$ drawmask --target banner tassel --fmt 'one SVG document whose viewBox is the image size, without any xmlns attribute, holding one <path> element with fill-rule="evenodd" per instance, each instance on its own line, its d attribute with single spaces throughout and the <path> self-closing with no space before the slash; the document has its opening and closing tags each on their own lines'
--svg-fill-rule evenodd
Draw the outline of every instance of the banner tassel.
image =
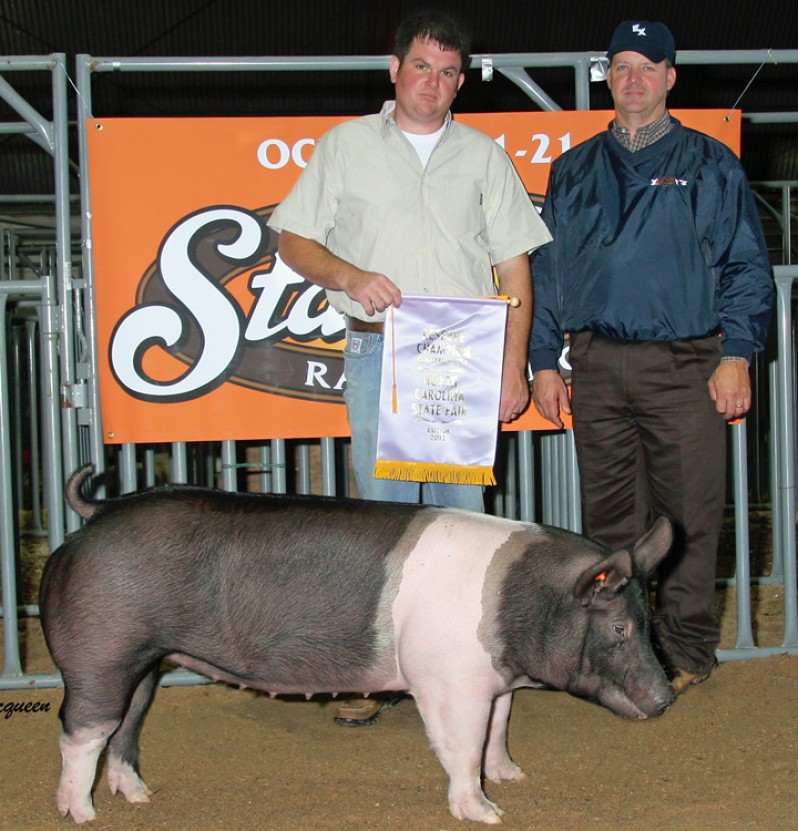
<svg viewBox="0 0 798 831">
<path fill-rule="evenodd" d="M 497 484 L 492 466 L 465 465 L 378 459 L 375 464 L 374 477 L 398 481 L 409 481 L 434 482 L 454 484 L 493 486 Z"/>
</svg>

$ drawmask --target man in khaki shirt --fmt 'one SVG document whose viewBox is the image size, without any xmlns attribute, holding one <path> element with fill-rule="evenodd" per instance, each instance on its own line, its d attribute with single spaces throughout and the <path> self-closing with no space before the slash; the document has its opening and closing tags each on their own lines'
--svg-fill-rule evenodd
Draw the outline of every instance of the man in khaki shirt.
<svg viewBox="0 0 798 831">
<path fill-rule="evenodd" d="M 389 69 L 397 100 L 386 102 L 381 112 L 340 124 L 322 137 L 301 177 L 268 223 L 280 232 L 279 257 L 295 272 L 326 289 L 331 305 L 346 316 L 345 398 L 352 437 L 353 466 L 360 496 L 369 499 L 428 503 L 484 511 L 481 486 L 393 481 L 373 478 L 376 452 L 385 309 L 402 304 L 402 293 L 436 296 L 487 296 L 498 292 L 521 299 L 518 307 L 509 309 L 501 388 L 500 420 L 511 421 L 528 407 L 527 355 L 533 295 L 528 253 L 551 239 L 506 153 L 488 136 L 453 120 L 449 109 L 464 81 L 469 52 L 467 38 L 458 25 L 436 14 L 415 16 L 400 25 Z"/>
</svg>

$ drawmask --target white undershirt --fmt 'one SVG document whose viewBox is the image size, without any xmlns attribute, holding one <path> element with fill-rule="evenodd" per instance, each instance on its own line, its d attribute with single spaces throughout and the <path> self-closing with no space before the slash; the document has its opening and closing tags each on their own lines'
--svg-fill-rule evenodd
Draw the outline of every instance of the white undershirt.
<svg viewBox="0 0 798 831">
<path fill-rule="evenodd" d="M 425 167 L 435 146 L 440 138 L 445 128 L 445 124 L 435 132 L 430 134 L 418 134 L 402 131 L 416 151 L 419 157 L 423 167 Z"/>
</svg>

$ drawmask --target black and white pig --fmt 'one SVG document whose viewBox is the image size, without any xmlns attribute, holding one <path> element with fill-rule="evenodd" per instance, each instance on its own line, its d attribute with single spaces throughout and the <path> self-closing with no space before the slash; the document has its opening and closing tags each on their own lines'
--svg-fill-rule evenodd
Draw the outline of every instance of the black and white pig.
<svg viewBox="0 0 798 831">
<path fill-rule="evenodd" d="M 671 546 L 671 525 L 660 519 L 632 550 L 609 551 L 578 535 L 549 527 L 437 507 L 323 498 L 244 494 L 173 485 L 101 502 L 85 500 L 78 492 L 91 470 L 88 465 L 74 474 L 67 486 L 67 502 L 88 522 L 49 557 L 42 579 L 41 615 L 48 646 L 64 680 L 61 748 L 63 767 L 57 794 L 58 809 L 79 823 L 95 818 L 91 795 L 99 756 L 107 745 L 107 777 L 110 788 L 132 802 L 149 802 L 150 791 L 137 772 L 137 734 L 155 689 L 163 659 L 218 680 L 276 694 L 408 691 L 415 699 L 433 749 L 449 777 L 449 809 L 455 817 L 499 824 L 502 811 L 482 792 L 482 776 L 494 782 L 522 779 L 523 773 L 507 753 L 507 728 L 513 689 L 550 686 L 597 701 L 629 719 L 660 716 L 675 697 L 650 647 L 646 580 Z"/>
</svg>

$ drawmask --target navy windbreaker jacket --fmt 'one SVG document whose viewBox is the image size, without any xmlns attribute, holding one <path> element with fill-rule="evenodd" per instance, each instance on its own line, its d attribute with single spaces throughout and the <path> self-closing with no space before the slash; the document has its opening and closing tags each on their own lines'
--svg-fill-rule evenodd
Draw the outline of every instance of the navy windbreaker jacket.
<svg viewBox="0 0 798 831">
<path fill-rule="evenodd" d="M 543 217 L 555 239 L 533 254 L 534 314 L 530 351 L 531 370 L 554 369 L 562 349 L 563 332 L 591 331 L 616 339 L 638 341 L 702 338 L 719 332 L 723 339 L 723 355 L 748 358 L 764 346 L 772 306 L 773 282 L 761 225 L 746 176 L 737 158 L 725 145 L 672 119 L 676 125 L 668 134 L 645 149 L 632 153 L 621 145 L 609 130 L 575 147 L 553 163 Z"/>
</svg>

